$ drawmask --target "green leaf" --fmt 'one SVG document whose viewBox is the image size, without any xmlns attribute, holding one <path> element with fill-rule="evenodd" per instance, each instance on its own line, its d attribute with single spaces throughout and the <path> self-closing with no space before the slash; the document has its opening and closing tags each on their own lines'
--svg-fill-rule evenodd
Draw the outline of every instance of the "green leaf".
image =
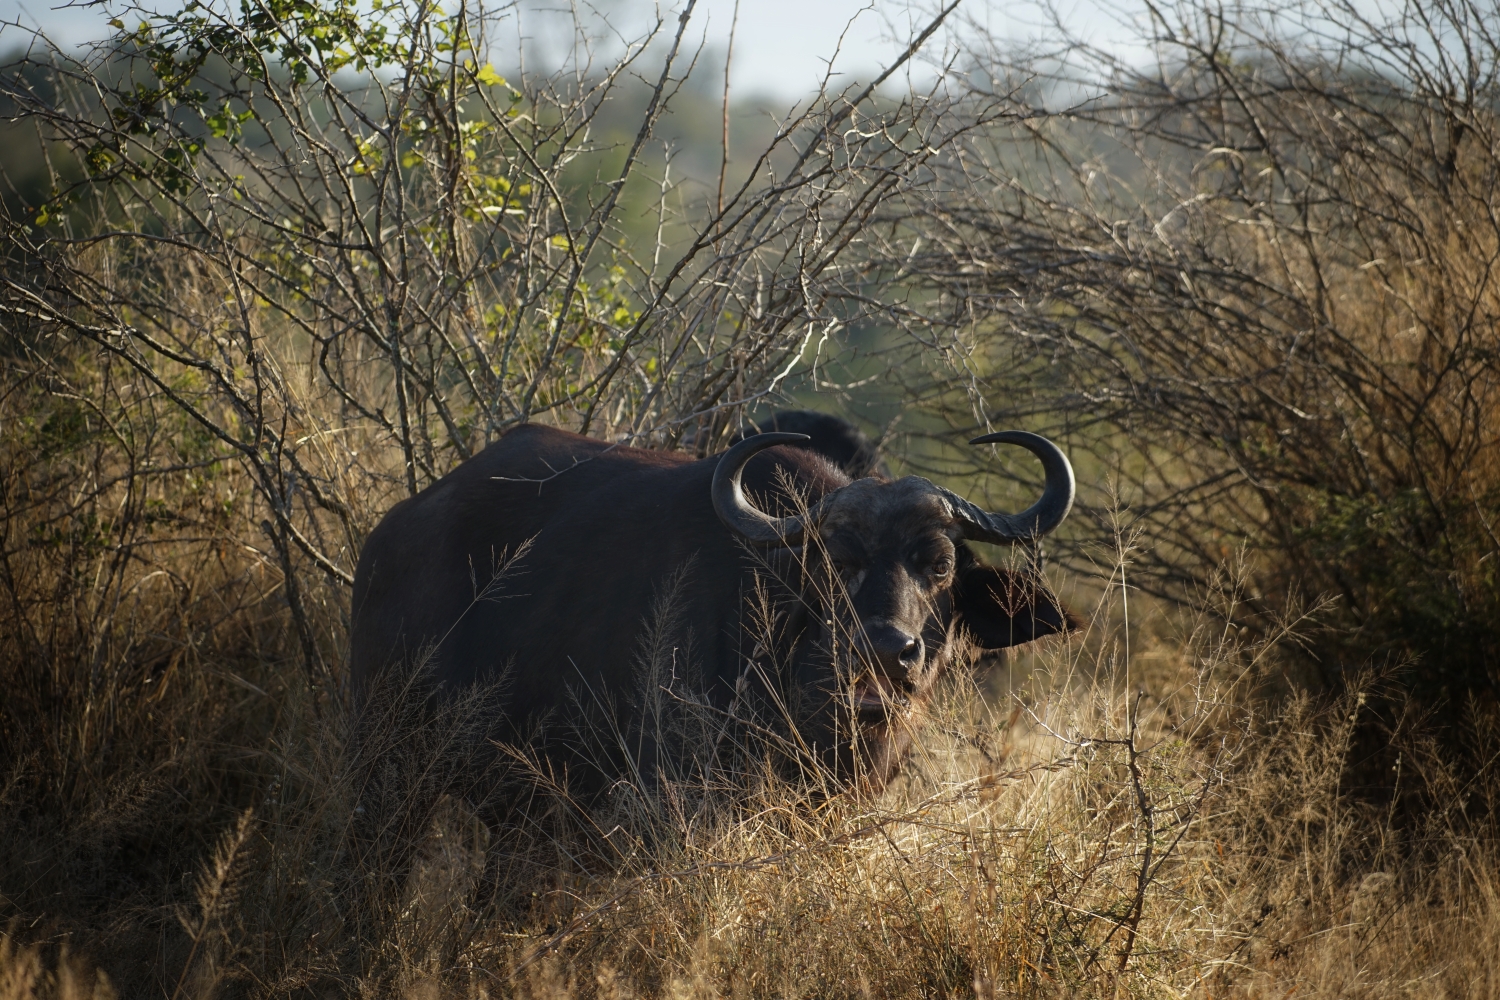
<svg viewBox="0 0 1500 1000">
<path fill-rule="evenodd" d="M 493 86 L 503 86 L 507 85 L 507 81 L 496 73 L 491 63 L 486 63 L 475 75 L 476 81 L 481 84 Z"/>
</svg>

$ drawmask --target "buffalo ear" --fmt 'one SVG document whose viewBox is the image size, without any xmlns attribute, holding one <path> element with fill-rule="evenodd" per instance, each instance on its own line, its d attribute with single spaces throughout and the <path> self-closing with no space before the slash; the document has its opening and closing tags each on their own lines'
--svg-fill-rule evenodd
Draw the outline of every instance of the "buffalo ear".
<svg viewBox="0 0 1500 1000">
<path fill-rule="evenodd" d="M 955 610 L 962 624 L 982 649 L 989 650 L 1007 648 L 1049 635 L 1071 631 L 1082 624 L 1035 575 L 984 565 L 975 561 L 960 569 L 954 596 Z"/>
</svg>

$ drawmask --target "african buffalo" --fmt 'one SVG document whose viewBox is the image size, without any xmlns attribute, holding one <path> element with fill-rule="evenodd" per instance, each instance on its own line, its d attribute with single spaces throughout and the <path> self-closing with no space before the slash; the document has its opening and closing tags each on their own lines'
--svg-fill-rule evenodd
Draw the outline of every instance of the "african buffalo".
<svg viewBox="0 0 1500 1000">
<path fill-rule="evenodd" d="M 1035 576 L 982 564 L 965 541 L 1011 543 L 1046 534 L 1063 521 L 1073 502 L 1073 474 L 1064 453 L 1043 437 L 1014 430 L 973 440 L 1019 444 L 1041 458 L 1047 479 L 1041 500 L 1019 515 L 992 514 L 919 476 L 854 478 L 817 450 L 819 436 L 859 436 L 847 423 L 828 417 L 803 423 L 818 434 L 761 433 L 709 458 L 627 447 L 541 426 L 519 426 L 425 490 L 395 506 L 369 536 L 357 567 L 352 610 L 352 674 L 356 691 L 367 690 L 380 671 L 421 657 L 440 693 L 492 682 L 504 699 L 495 734 L 506 742 L 527 742 L 577 790 L 599 790 L 622 772 L 648 777 L 667 755 L 685 752 L 663 736 L 650 708 L 666 698 L 723 722 L 778 733 L 771 742 L 819 761 L 838 783 L 879 789 L 897 772 L 917 717 L 963 636 L 982 649 L 1000 649 L 1070 628 L 1070 617 Z M 615 747 L 605 762 L 579 731 L 583 717 Z"/>
</svg>

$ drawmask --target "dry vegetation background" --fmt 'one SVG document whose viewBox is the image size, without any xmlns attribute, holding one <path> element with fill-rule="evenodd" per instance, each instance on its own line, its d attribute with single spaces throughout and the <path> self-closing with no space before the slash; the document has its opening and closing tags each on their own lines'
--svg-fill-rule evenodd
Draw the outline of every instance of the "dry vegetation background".
<svg viewBox="0 0 1500 1000">
<path fill-rule="evenodd" d="M 1464 3 L 1142 7 L 1148 66 L 1052 30 L 1027 51 L 1005 47 L 947 7 L 878 86 L 820 93 L 789 113 L 730 95 L 684 19 L 668 16 L 624 42 L 582 17 L 565 67 L 545 75 L 508 70 L 509 8 L 252 0 L 240 9 L 125 14 L 109 43 L 71 54 L 17 33 L 4 72 L 4 256 L 0 290 L 0 998 L 280 996 L 1493 996 L 1500 993 L 1499 467 L 1496 432 L 1500 16 Z M 1053 434 L 1076 456 L 1083 506 L 1050 548 L 1052 577 L 1089 621 L 1081 634 L 951 678 L 906 776 L 877 800 L 815 796 L 766 776 L 734 803 L 667 779 L 586 816 L 554 800 L 494 827 L 479 820 L 459 784 L 483 692 L 433 718 L 414 706 L 354 720 L 343 697 L 348 587 L 361 541 L 386 509 L 520 422 L 541 421 L 652 447 L 714 451 L 745 419 L 790 399 L 854 417 L 882 441 L 890 462 L 1006 503 L 1032 489 L 952 445 L 975 429 L 1019 425 Z M 366 828 L 380 796 L 410 800 L 405 854 Z M 900 91 L 906 60 L 940 66 L 924 89 Z"/>
</svg>

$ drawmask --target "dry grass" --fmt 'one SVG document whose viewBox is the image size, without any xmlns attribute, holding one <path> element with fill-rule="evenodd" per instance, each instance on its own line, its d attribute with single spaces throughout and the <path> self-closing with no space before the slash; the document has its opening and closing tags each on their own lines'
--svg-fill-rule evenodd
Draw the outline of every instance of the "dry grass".
<svg viewBox="0 0 1500 1000">
<path fill-rule="evenodd" d="M 810 312 L 809 274 L 840 288 L 838 259 L 800 255 L 800 225 L 824 234 L 836 203 L 852 246 L 900 174 L 877 156 L 832 194 L 817 160 L 782 203 L 787 243 L 767 243 L 758 221 L 733 238 L 780 261 L 765 296 L 749 250 L 700 264 L 683 256 L 689 298 L 636 317 L 622 348 L 589 337 L 622 318 L 589 312 L 557 349 L 584 264 L 537 221 L 537 271 L 559 295 L 485 317 L 447 308 L 453 264 L 432 257 L 422 323 L 389 322 L 433 351 L 413 370 L 399 338 L 354 337 L 331 272 L 285 298 L 231 295 L 250 263 L 276 279 L 326 264 L 322 236 L 266 218 L 266 254 L 229 235 L 196 257 L 155 239 L 133 249 L 15 242 L 11 259 L 67 264 L 8 271 L 0 451 L 0 1000 L 46 997 L 846 996 L 1481 997 L 1500 994 L 1500 785 L 1493 715 L 1468 707 L 1462 772 L 1379 675 L 1318 701 L 1283 682 L 1281 657 L 1305 619 L 1250 634 L 1233 627 L 1246 571 L 1227 566 L 1200 619 L 1126 605 L 1124 581 L 1152 552 L 1122 540 L 1076 588 L 1093 611 L 1087 631 L 988 667 L 957 670 L 924 721 L 907 774 L 876 799 L 810 793 L 820 783 L 753 769 L 729 796 L 699 786 L 690 769 L 619 787 L 606 805 L 585 814 L 520 755 L 487 754 L 488 691 L 428 712 L 412 678 L 351 718 L 343 688 L 349 574 L 361 539 L 386 508 L 512 423 L 537 417 L 631 434 L 659 426 L 667 444 L 697 420 L 705 447 L 800 354 L 825 314 Z M 500 326 L 530 368 L 496 391 L 454 389 Z M 726 324 L 672 382 L 665 368 L 707 314 Z M 371 303 L 409 302 L 407 283 L 360 264 Z M 930 146 L 898 157 L 875 130 L 869 149 L 923 176 Z M 576 233 L 612 233 L 613 196 Z M 583 374 L 619 371 L 636 381 L 579 386 Z M 126 136 L 148 164 L 172 152 Z M 699 248 L 739 246 L 711 224 Z M 189 207 L 158 219 L 196 232 Z M 1394 772 L 1367 781 L 1370 759 L 1394 760 Z M 327 162 L 349 167 L 345 145 L 331 144 Z M 496 416 L 505 391 L 524 403 Z M 91 104 L 63 123 L 90 124 Z"/>
<path fill-rule="evenodd" d="M 395 690 L 384 713 L 352 721 L 338 699 L 315 696 L 269 554 L 254 550 L 239 518 L 207 519 L 238 487 L 231 467 L 186 490 L 179 471 L 134 483 L 108 474 L 119 440 L 81 432 L 66 448 L 40 430 L 65 406 L 18 385 L 7 400 L 33 422 L 12 421 L 5 474 L 9 510 L 0 874 L 0 996 L 471 996 L 1353 996 L 1488 996 L 1500 986 L 1499 840 L 1466 816 L 1492 815 L 1493 781 L 1460 786 L 1409 719 L 1388 735 L 1402 750 L 1397 792 L 1378 799 L 1348 785 L 1359 759 L 1364 693 L 1382 691 L 1376 678 L 1334 701 L 1269 696 L 1279 669 L 1276 637 L 1251 642 L 1221 622 L 1236 591 L 1230 579 L 1201 621 L 1125 615 L 1119 571 L 1088 584 L 1099 597 L 1087 632 L 981 671 L 959 670 L 929 714 L 908 773 L 880 798 L 816 797 L 767 773 L 738 803 L 698 792 L 687 779 L 663 781 L 589 818 L 532 781 L 533 807 L 501 816 L 475 807 L 485 788 L 455 786 L 451 775 L 474 773 L 472 735 L 485 719 L 484 691 L 431 719 Z M 335 609 L 315 623 L 321 645 L 336 651 L 344 624 Z M 337 609 L 337 595 L 312 595 L 311 608 Z M 144 429 L 150 407 L 127 407 Z"/>
</svg>

